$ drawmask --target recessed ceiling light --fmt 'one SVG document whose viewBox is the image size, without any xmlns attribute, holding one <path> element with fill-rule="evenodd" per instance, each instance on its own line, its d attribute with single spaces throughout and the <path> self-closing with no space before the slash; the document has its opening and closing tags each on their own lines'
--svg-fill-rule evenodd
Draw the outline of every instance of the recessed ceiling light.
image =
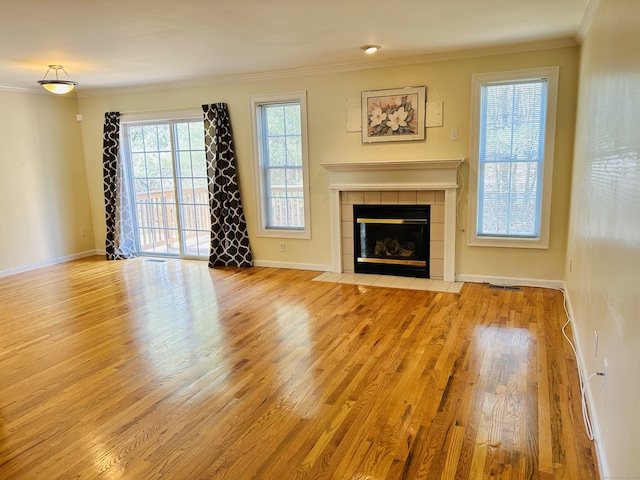
<svg viewBox="0 0 640 480">
<path fill-rule="evenodd" d="M 360 47 L 365 53 L 370 54 L 377 52 L 382 47 L 379 45 L 365 45 Z"/>
</svg>

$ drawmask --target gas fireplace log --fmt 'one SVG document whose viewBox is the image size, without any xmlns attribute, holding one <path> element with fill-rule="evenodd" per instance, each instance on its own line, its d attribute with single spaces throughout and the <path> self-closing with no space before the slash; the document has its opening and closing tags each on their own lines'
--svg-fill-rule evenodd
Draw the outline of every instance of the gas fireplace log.
<svg viewBox="0 0 640 480">
<path fill-rule="evenodd" d="M 376 240 L 376 244 L 374 250 L 374 255 L 379 257 L 392 256 L 411 257 L 415 251 L 415 242 L 407 241 L 401 244 L 398 240 L 387 237 L 383 240 L 380 239 Z"/>
</svg>

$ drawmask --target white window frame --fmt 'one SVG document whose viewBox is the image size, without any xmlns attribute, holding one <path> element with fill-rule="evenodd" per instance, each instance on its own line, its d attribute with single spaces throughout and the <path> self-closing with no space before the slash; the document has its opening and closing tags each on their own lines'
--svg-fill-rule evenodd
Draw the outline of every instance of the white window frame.
<svg viewBox="0 0 640 480">
<path fill-rule="evenodd" d="M 469 185 L 469 191 L 468 246 L 482 246 L 520 248 L 549 249 L 550 220 L 556 121 L 559 70 L 559 66 L 545 67 L 492 73 L 474 74 L 472 78 L 471 107 L 471 119 Z M 547 103 L 545 137 L 540 210 L 540 229 L 538 238 L 478 235 L 477 231 L 478 205 L 480 126 L 481 90 L 483 85 L 493 83 L 509 83 L 540 79 L 546 79 L 548 88 L 547 95 Z"/>
<path fill-rule="evenodd" d="M 250 96 L 250 108 L 254 165 L 254 173 L 256 197 L 256 214 L 257 236 L 266 237 L 311 239 L 310 217 L 308 148 L 306 91 Z M 300 106 L 303 186 L 304 208 L 304 227 L 300 229 L 290 229 L 267 227 L 268 216 L 263 163 L 263 154 L 261 132 L 263 131 L 260 116 L 258 112 L 259 108 L 264 105 L 286 103 L 289 102 L 298 102 Z"/>
</svg>

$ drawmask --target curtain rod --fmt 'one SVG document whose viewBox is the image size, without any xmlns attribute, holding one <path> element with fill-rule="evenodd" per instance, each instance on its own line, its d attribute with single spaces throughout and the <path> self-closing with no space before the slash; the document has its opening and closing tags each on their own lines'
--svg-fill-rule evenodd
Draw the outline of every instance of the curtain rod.
<svg viewBox="0 0 640 480">
<path fill-rule="evenodd" d="M 201 110 L 201 104 L 196 106 L 191 106 L 171 108 L 163 108 L 142 110 L 138 110 L 124 111 L 120 110 L 120 115 L 133 115 L 150 113 L 171 112 L 176 112 L 194 110 Z"/>
<path fill-rule="evenodd" d="M 190 107 L 178 109 L 158 109 L 142 111 L 130 111 L 120 112 L 120 119 L 126 122 L 135 122 L 159 120 L 168 120 L 199 117 L 204 115 L 201 105 L 197 107 Z"/>
</svg>

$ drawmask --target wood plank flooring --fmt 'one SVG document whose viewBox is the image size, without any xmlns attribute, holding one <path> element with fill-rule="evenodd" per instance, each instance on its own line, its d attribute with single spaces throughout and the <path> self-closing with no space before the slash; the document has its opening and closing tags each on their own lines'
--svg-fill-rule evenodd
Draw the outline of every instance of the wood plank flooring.
<svg viewBox="0 0 640 480">
<path fill-rule="evenodd" d="M 108 263 L 97 256 L 0 279 L 0 479 L 179 479 L 598 479 L 594 448 L 584 435 L 576 363 L 560 329 L 565 319 L 560 292 L 535 287 L 516 292 L 489 289 L 486 285 L 466 283 L 460 294 L 393 289 L 311 281 L 319 273 L 265 268 L 209 270 L 204 262 L 143 259 Z"/>
</svg>

